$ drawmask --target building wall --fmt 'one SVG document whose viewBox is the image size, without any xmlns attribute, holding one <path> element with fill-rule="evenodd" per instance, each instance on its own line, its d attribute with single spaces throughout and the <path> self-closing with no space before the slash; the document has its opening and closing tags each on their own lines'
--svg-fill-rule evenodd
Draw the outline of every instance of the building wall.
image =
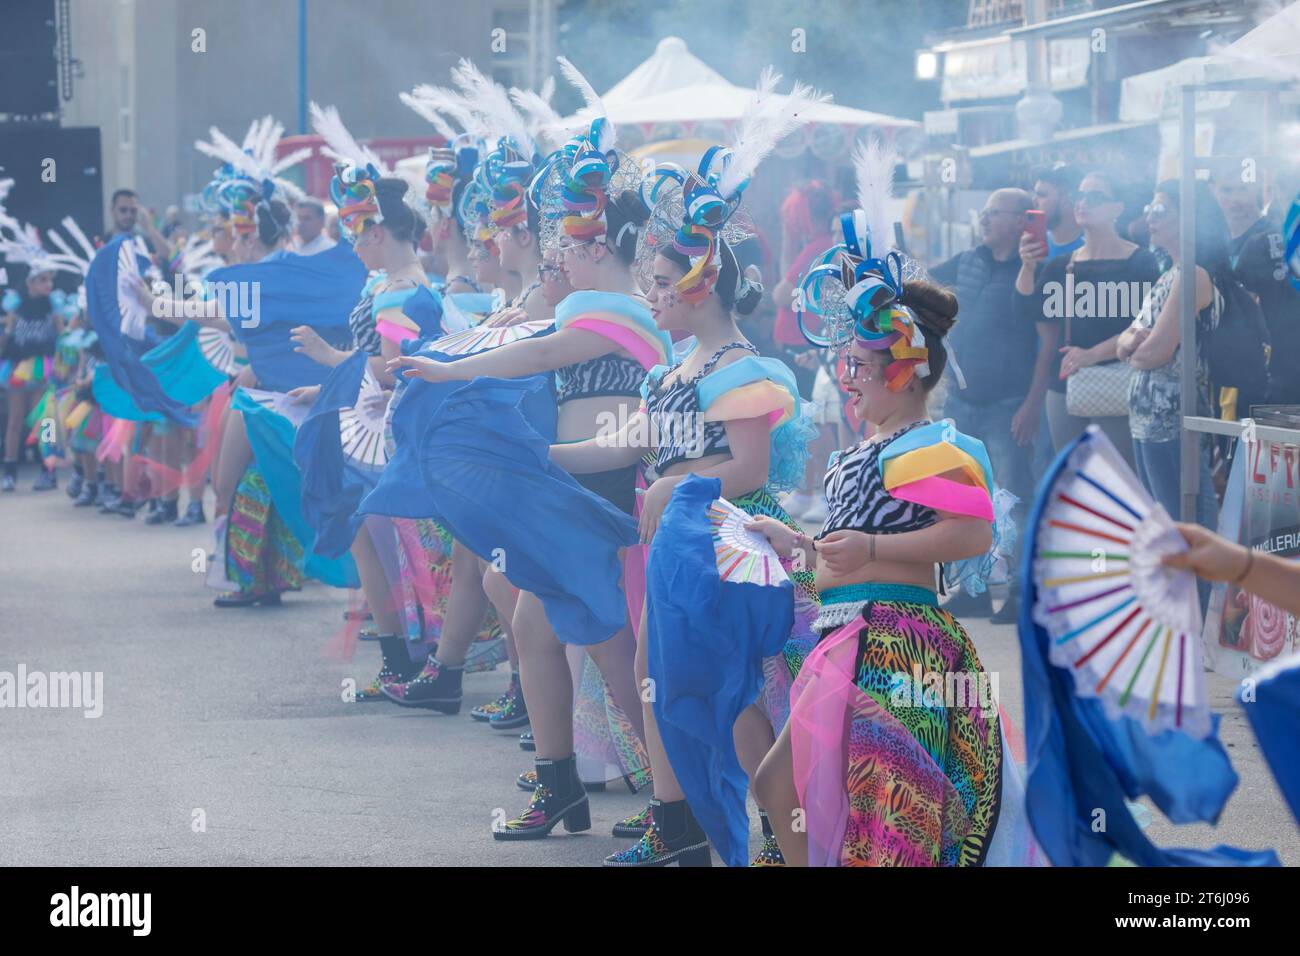
<svg viewBox="0 0 1300 956">
<path fill-rule="evenodd" d="M 252 119 L 270 112 L 293 134 L 298 130 L 298 0 L 71 0 L 72 48 L 86 75 L 74 82 L 74 98 L 64 105 L 64 126 L 98 125 L 103 133 L 105 192 L 122 185 L 138 189 L 145 203 L 160 210 L 206 184 L 215 163 L 192 148 L 213 124 L 238 142 Z M 365 4 L 341 0 L 306 0 L 308 25 L 307 92 L 310 99 L 335 106 L 356 137 L 429 135 L 430 126 L 399 102 L 397 94 L 420 83 L 446 84 L 458 57 L 467 56 L 488 73 L 507 73 L 502 79 L 523 80 L 513 74 L 520 59 L 513 30 L 507 38 L 508 52 L 492 53 L 494 25 L 528 21 L 529 0 L 472 3 L 447 0 L 386 0 Z M 194 52 L 192 30 L 205 30 L 206 51 Z"/>
</svg>

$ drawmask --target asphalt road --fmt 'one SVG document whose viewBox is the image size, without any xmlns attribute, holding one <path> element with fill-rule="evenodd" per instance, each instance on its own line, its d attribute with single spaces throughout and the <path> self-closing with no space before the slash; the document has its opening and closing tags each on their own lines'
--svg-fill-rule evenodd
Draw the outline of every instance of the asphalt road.
<svg viewBox="0 0 1300 956">
<path fill-rule="evenodd" d="M 527 800 L 513 779 L 532 763 L 511 734 L 497 733 L 467 718 L 468 708 L 499 695 L 509 678 L 505 668 L 465 678 L 466 708 L 455 718 L 388 705 L 344 703 L 344 680 L 367 681 L 379 667 L 377 645 L 362 642 L 351 665 L 326 661 L 320 651 L 341 627 L 347 594 L 317 585 L 287 597 L 281 608 L 217 610 L 192 564 L 195 551 L 209 545 L 208 527 L 175 530 L 73 508 L 63 492 L 32 494 L 30 467 L 20 477 L 20 492 L 0 497 L 0 670 L 103 672 L 103 716 L 91 719 L 72 709 L 0 709 L 0 865 L 360 865 L 589 866 L 630 842 L 610 836 L 609 827 L 649 799 L 620 789 L 592 795 L 593 831 L 530 843 L 498 843 L 490 837 L 494 811 L 517 812 Z M 1267 770 L 1227 680 L 1208 675 L 1216 706 L 1225 714 L 1221 734 L 1242 780 L 1217 828 L 1167 825 L 1158 813 L 1147 834 L 1159 845 L 1275 847 L 1287 864 L 1300 864 L 1300 834 Z M 976 621 L 971 627 L 985 667 L 998 672 L 1004 707 L 1021 723 L 1019 656 L 1013 629 Z"/>
</svg>

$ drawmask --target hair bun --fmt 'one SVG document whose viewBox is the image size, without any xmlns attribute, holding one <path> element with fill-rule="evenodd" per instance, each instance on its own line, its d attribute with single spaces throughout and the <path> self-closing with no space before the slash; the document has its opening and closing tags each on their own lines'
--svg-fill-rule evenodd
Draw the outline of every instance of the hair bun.
<svg viewBox="0 0 1300 956">
<path fill-rule="evenodd" d="M 945 336 L 955 323 L 959 307 L 957 298 L 953 293 L 929 281 L 920 279 L 905 283 L 903 292 L 898 301 L 912 310 L 922 328 L 939 337 Z"/>
</svg>

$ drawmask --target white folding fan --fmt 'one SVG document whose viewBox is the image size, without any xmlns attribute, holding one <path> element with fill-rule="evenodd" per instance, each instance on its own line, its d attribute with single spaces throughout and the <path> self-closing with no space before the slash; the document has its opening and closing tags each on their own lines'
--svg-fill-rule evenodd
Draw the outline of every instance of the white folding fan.
<svg viewBox="0 0 1300 956">
<path fill-rule="evenodd" d="M 747 530 L 744 525 L 753 519 L 750 515 L 725 499 L 719 498 L 710 505 L 708 512 L 718 571 L 721 580 L 730 583 L 751 583 L 768 586 L 778 586 L 790 579 L 769 541 L 763 536 Z"/>
<path fill-rule="evenodd" d="M 1162 566 L 1161 557 L 1186 550 L 1186 543 L 1163 508 L 1154 501 L 1104 433 L 1091 425 L 1048 490 L 1038 527 L 1032 574 L 1038 591 L 1032 615 L 1050 636 L 1050 662 L 1071 672 L 1079 696 L 1100 698 L 1109 717 L 1128 716 L 1153 735 L 1172 728 L 1202 739 L 1211 729 L 1200 642 L 1202 618 L 1194 575 Z"/>
<path fill-rule="evenodd" d="M 531 337 L 553 325 L 549 320 L 536 320 L 503 327 L 477 327 L 450 334 L 435 341 L 427 348 L 431 350 L 451 355 L 468 355 L 490 350 L 515 341 Z"/>
<path fill-rule="evenodd" d="M 372 469 L 381 469 L 386 465 L 388 458 L 385 440 L 385 412 L 384 391 L 368 367 L 361 383 L 356 403 L 353 408 L 341 410 L 339 414 L 340 436 L 344 455 L 361 466 Z"/>
</svg>

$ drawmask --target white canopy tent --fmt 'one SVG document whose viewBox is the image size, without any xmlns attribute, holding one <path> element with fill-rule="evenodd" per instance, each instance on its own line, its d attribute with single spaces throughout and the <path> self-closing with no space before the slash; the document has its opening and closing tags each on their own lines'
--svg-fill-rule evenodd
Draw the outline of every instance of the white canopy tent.
<svg viewBox="0 0 1300 956">
<path fill-rule="evenodd" d="M 610 119 L 622 129 L 633 129 L 631 146 L 650 139 L 694 134 L 699 126 L 719 126 L 726 129 L 741 118 L 753 95 L 752 88 L 734 85 L 689 51 L 683 39 L 670 36 L 660 41 L 654 53 L 601 97 Z M 783 144 L 782 155 L 796 155 L 809 147 L 824 158 L 848 149 L 852 140 L 845 132 L 870 127 L 889 137 L 905 129 L 919 129 L 919 122 L 827 102 L 808 111 L 807 123 L 838 128 L 829 135 L 819 135 L 817 130 L 808 128 L 791 136 L 796 142 Z M 566 118 L 565 122 L 578 125 L 577 115 Z"/>
</svg>

